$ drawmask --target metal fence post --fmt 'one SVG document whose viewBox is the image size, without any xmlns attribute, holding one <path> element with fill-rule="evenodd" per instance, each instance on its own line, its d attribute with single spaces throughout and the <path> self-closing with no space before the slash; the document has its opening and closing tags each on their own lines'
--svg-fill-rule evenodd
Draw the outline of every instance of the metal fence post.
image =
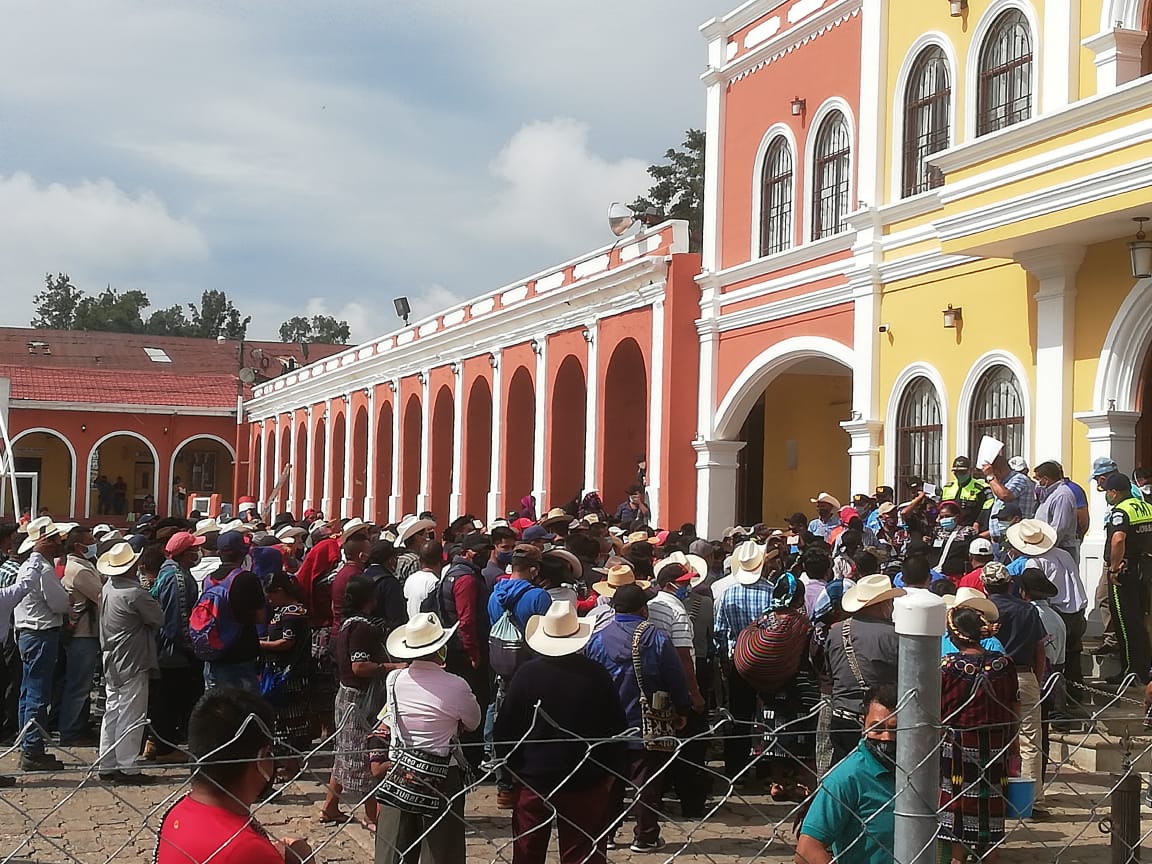
<svg viewBox="0 0 1152 864">
<path fill-rule="evenodd" d="M 1112 773 L 1113 786 L 1110 796 L 1110 844 L 1112 864 L 1129 864 L 1140 861 L 1141 834 L 1140 821 L 1141 775 L 1130 770 L 1122 776 Z"/>
<path fill-rule="evenodd" d="M 894 622 L 899 641 L 898 691 L 901 701 L 898 717 L 894 852 L 895 864 L 936 864 L 935 844 L 940 775 L 939 743 L 941 686 L 941 639 L 945 631 L 946 607 L 943 599 L 925 590 L 919 590 L 895 600 Z"/>
</svg>

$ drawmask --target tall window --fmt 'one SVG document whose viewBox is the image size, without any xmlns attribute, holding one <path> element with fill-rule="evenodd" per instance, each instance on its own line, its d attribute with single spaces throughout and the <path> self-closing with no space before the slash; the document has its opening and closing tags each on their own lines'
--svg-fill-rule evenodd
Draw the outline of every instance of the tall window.
<svg viewBox="0 0 1152 864">
<path fill-rule="evenodd" d="M 899 495 L 905 488 L 909 478 L 916 477 L 928 482 L 937 483 L 943 475 L 942 450 L 943 429 L 940 406 L 935 388 L 926 377 L 917 377 L 909 383 L 900 399 L 897 415 L 897 443 L 896 490 Z"/>
<path fill-rule="evenodd" d="M 770 145 L 765 157 L 761 174 L 760 257 L 788 249 L 792 244 L 792 220 L 793 200 L 792 196 L 793 170 L 792 154 L 785 136 L 777 136 Z"/>
<path fill-rule="evenodd" d="M 920 53 L 913 65 L 905 93 L 903 161 L 903 196 L 907 197 L 942 185 L 944 177 L 939 170 L 926 164 L 928 157 L 947 148 L 949 144 L 951 94 L 949 69 L 943 50 L 938 46 L 930 46 Z"/>
<path fill-rule="evenodd" d="M 1024 405 L 1017 380 L 1010 369 L 1002 365 L 996 365 L 983 374 L 977 385 L 971 409 L 970 429 L 971 433 L 970 449 L 975 454 L 982 436 L 987 435 L 997 439 L 1005 444 L 1005 456 L 1023 455 L 1025 450 L 1024 418 Z"/>
<path fill-rule="evenodd" d="M 1032 106 L 1032 38 L 1025 15 L 1018 10 L 1007 10 L 995 20 L 980 50 L 977 117 L 977 135 L 983 135 L 1030 119 Z"/>
<path fill-rule="evenodd" d="M 851 142 L 848 125 L 842 112 L 834 111 L 827 116 L 817 132 L 813 170 L 813 196 L 812 239 L 815 240 L 842 232 L 847 226 L 844 218 L 851 208 L 849 201 L 850 192 Z"/>
</svg>

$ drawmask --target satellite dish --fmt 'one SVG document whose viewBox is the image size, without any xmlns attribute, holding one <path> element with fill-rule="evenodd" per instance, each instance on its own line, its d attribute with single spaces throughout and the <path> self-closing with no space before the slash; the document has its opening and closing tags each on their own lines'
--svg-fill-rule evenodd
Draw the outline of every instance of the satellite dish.
<svg viewBox="0 0 1152 864">
<path fill-rule="evenodd" d="M 246 384 L 252 384 L 256 379 L 256 373 L 254 369 L 247 367 L 243 367 L 239 370 L 238 375 L 240 381 Z"/>
<path fill-rule="evenodd" d="M 618 202 L 613 202 L 608 209 L 608 221 L 610 229 L 617 237 L 621 236 L 636 224 L 636 217 L 634 213 L 630 208 L 623 204 Z"/>
</svg>

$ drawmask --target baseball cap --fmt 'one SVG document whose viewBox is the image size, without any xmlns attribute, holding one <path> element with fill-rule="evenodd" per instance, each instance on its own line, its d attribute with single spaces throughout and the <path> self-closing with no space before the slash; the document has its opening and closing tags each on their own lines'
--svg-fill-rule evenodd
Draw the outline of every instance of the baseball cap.
<svg viewBox="0 0 1152 864">
<path fill-rule="evenodd" d="M 999 562 L 992 561 L 984 565 L 981 572 L 981 579 L 985 585 L 1002 585 L 1011 582 L 1011 576 L 1005 565 Z"/>
<path fill-rule="evenodd" d="M 692 578 L 693 574 L 689 569 L 682 564 L 675 562 L 670 562 L 659 568 L 657 576 L 657 584 L 661 586 L 676 582 L 684 581 L 688 581 Z"/>
<path fill-rule="evenodd" d="M 968 456 L 956 456 L 952 464 L 952 469 L 971 470 L 971 462 Z"/>
<path fill-rule="evenodd" d="M 1102 456 L 1095 459 L 1092 464 L 1091 477 L 1094 480 L 1103 475 L 1113 473 L 1119 470 L 1116 462 L 1109 457 Z"/>
<path fill-rule="evenodd" d="M 1008 461 L 1009 467 L 1015 471 L 1024 473 L 1028 471 L 1029 467 L 1026 460 L 1021 456 L 1013 456 Z"/>
<path fill-rule="evenodd" d="M 1120 491 L 1129 492 L 1131 489 L 1131 480 L 1127 475 L 1117 472 L 1109 476 L 1105 483 L 1104 491 Z"/>
<path fill-rule="evenodd" d="M 165 552 L 170 557 L 175 557 L 182 554 L 190 549 L 203 545 L 207 539 L 202 536 L 198 536 L 186 531 L 181 531 L 171 536 L 168 540 L 165 546 Z"/>
<path fill-rule="evenodd" d="M 864 504 L 871 504 L 874 500 L 871 496 L 861 493 L 853 495 L 852 502 L 853 506 L 857 507 Z"/>
<path fill-rule="evenodd" d="M 220 534 L 217 540 L 216 547 L 218 552 L 228 551 L 233 552 L 238 552 L 245 551 L 247 547 L 244 534 L 238 531 L 228 531 Z"/>
<path fill-rule="evenodd" d="M 884 485 L 880 485 L 875 488 L 874 495 L 877 496 L 887 495 L 889 498 L 894 497 L 895 493 L 894 489 L 890 486 Z"/>
<path fill-rule="evenodd" d="M 522 535 L 523 540 L 530 543 L 538 541 L 542 541 L 549 542 L 555 539 L 555 535 L 542 526 L 538 525 L 532 525 L 525 529 Z"/>
<path fill-rule="evenodd" d="M 1006 523 L 1016 519 L 1023 519 L 1023 513 L 1018 504 L 1010 502 L 1003 504 L 996 517 L 999 522 Z"/>
<path fill-rule="evenodd" d="M 494 548 L 494 544 L 490 536 L 486 534 L 474 533 L 465 536 L 462 541 L 462 548 L 468 551 L 475 551 Z"/>
<path fill-rule="evenodd" d="M 987 538 L 978 537 L 971 541 L 969 548 L 969 555 L 977 557 L 993 557 L 993 550 L 992 543 Z"/>
<path fill-rule="evenodd" d="M 517 543 L 513 550 L 512 557 L 513 564 L 523 563 L 538 564 L 542 561 L 542 552 L 538 547 L 530 543 Z"/>
<path fill-rule="evenodd" d="M 854 507 L 844 506 L 839 511 L 839 517 L 842 523 L 847 524 L 852 518 L 859 518 L 859 513 Z"/>
</svg>

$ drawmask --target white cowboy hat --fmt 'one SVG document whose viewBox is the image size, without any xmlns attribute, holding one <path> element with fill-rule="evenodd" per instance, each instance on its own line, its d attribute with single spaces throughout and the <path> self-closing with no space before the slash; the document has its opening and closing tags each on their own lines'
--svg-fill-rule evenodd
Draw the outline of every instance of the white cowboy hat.
<svg viewBox="0 0 1152 864">
<path fill-rule="evenodd" d="M 686 554 L 676 551 L 656 562 L 655 569 L 655 574 L 658 582 L 660 572 L 667 564 L 680 564 L 693 573 L 689 586 L 696 587 L 707 576 L 708 570 L 707 564 L 702 557 L 692 554 Z"/>
<path fill-rule="evenodd" d="M 235 532 L 239 532 L 247 534 L 251 533 L 251 526 L 239 519 L 233 519 L 218 523 L 217 529 L 220 533 Z"/>
<path fill-rule="evenodd" d="M 845 591 L 842 598 L 841 605 L 844 611 L 850 613 L 856 612 L 871 605 L 905 595 L 905 589 L 893 587 L 889 577 L 878 574 L 863 577 Z"/>
<path fill-rule="evenodd" d="M 572 577 L 575 582 L 580 582 L 583 577 L 583 566 L 579 559 L 572 553 L 567 550 L 556 548 L 543 553 L 543 558 L 547 558 L 552 557 L 560 559 L 566 563 L 572 570 Z"/>
<path fill-rule="evenodd" d="M 416 516 L 410 515 L 401 520 L 397 527 L 397 545 L 404 545 L 407 540 L 417 533 L 432 528 L 435 524 L 432 520 L 424 519 L 420 519 Z"/>
<path fill-rule="evenodd" d="M 835 510 L 839 511 L 842 507 L 841 503 L 837 498 L 830 494 L 822 491 L 814 498 L 810 499 L 811 503 L 826 503 L 831 505 Z"/>
<path fill-rule="evenodd" d="M 552 508 L 537 524 L 546 527 L 555 524 L 567 523 L 571 521 L 571 516 L 561 508 Z"/>
<path fill-rule="evenodd" d="M 308 532 L 303 528 L 295 525 L 285 524 L 275 531 L 275 535 L 277 539 L 284 540 L 299 538 L 306 536 Z"/>
<path fill-rule="evenodd" d="M 997 621 L 999 617 L 999 609 L 995 604 L 977 589 L 968 587 L 960 587 L 955 595 L 946 595 L 944 599 L 946 604 L 949 608 L 958 608 L 963 607 L 975 609 L 983 614 L 990 621 Z"/>
<path fill-rule="evenodd" d="M 343 543 L 355 534 L 370 530 L 374 525 L 357 517 L 353 517 L 346 522 L 341 531 L 340 536 L 340 542 Z"/>
<path fill-rule="evenodd" d="M 71 522 L 57 522 L 56 526 L 61 537 L 65 537 L 77 528 L 79 527 L 79 523 Z"/>
<path fill-rule="evenodd" d="M 732 573 L 740 584 L 749 585 L 759 581 L 765 560 L 765 547 L 753 541 L 745 541 L 735 549 L 731 558 Z"/>
<path fill-rule="evenodd" d="M 213 532 L 221 532 L 221 527 L 215 518 L 208 517 L 197 521 L 195 529 L 192 533 L 196 536 L 204 536 Z"/>
<path fill-rule="evenodd" d="M 101 523 L 93 527 L 92 532 L 93 538 L 99 542 L 103 536 L 103 535 L 111 533 L 115 530 L 112 526 L 106 523 Z"/>
<path fill-rule="evenodd" d="M 61 526 L 57 525 L 50 517 L 44 516 L 30 521 L 27 525 L 25 532 L 27 536 L 19 548 L 18 554 L 25 554 L 31 551 L 39 540 L 62 536 Z"/>
<path fill-rule="evenodd" d="M 506 519 L 495 519 L 486 527 L 485 533 L 491 534 L 492 530 L 499 527 L 507 528 L 510 525 Z"/>
<path fill-rule="evenodd" d="M 1044 554 L 1054 547 L 1056 543 L 1056 531 L 1049 524 L 1037 519 L 1026 519 L 1007 528 L 1006 536 L 1010 544 L 1016 549 L 1026 555 L 1030 556 Z"/>
<path fill-rule="evenodd" d="M 891 502 L 882 502 L 877 508 L 877 512 L 882 516 L 886 515 L 896 509 L 896 505 Z"/>
<path fill-rule="evenodd" d="M 454 624 L 451 628 L 444 629 L 436 613 L 426 612 L 415 615 L 402 627 L 392 632 L 388 637 L 386 647 L 389 655 L 395 659 L 414 659 L 434 654 L 450 640 L 456 631 L 458 624 Z"/>
<path fill-rule="evenodd" d="M 525 628 L 525 641 L 533 651 L 546 656 L 563 656 L 576 653 L 582 650 L 592 636 L 592 622 L 578 618 L 576 609 L 569 600 L 554 600 L 544 615 L 534 615 L 529 619 Z"/>
<path fill-rule="evenodd" d="M 625 532 L 617 526 L 613 525 L 614 526 L 610 526 L 608 530 L 611 535 L 618 538 L 623 536 Z"/>
<path fill-rule="evenodd" d="M 611 598 L 618 588 L 630 584 L 635 584 L 646 591 L 652 584 L 645 580 L 637 580 L 632 566 L 622 558 L 611 558 L 606 564 L 605 579 L 594 584 L 591 589 L 598 595 Z"/>
<path fill-rule="evenodd" d="M 119 542 L 98 558 L 96 567 L 99 573 L 108 576 L 122 575 L 132 569 L 140 557 L 140 553 L 134 551 L 127 542 Z"/>
</svg>

